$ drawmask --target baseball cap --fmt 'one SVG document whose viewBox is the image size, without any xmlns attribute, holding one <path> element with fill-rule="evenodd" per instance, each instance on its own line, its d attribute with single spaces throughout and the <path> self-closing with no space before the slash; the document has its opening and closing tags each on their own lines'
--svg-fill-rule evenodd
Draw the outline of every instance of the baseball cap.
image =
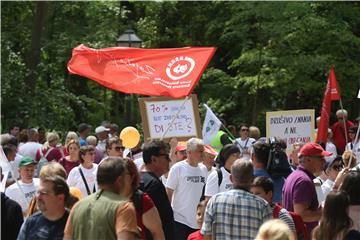
<svg viewBox="0 0 360 240">
<path fill-rule="evenodd" d="M 107 131 L 111 131 L 110 130 L 109 128 L 105 128 L 104 126 L 100 126 L 96 128 L 95 131 L 96 134 Z"/>
<path fill-rule="evenodd" d="M 204 149 L 205 152 L 211 154 L 209 155 L 217 156 L 218 152 L 212 147 L 210 145 L 206 145 L 205 144 Z"/>
<path fill-rule="evenodd" d="M 31 158 L 32 157 L 26 156 L 24 157 L 23 157 L 19 163 L 19 167 L 26 166 L 32 164 L 34 164 L 35 166 L 36 162 Z"/>
<path fill-rule="evenodd" d="M 85 123 L 81 123 L 80 125 L 79 123 L 78 130 L 79 134 L 80 133 L 86 130 L 91 128 L 91 125 Z"/>
<path fill-rule="evenodd" d="M 186 150 L 186 142 L 182 141 L 180 141 L 176 147 L 176 151 L 182 151 Z"/>
<path fill-rule="evenodd" d="M 299 156 L 320 156 L 327 157 L 332 155 L 332 153 L 324 150 L 319 144 L 312 142 L 308 142 L 300 149 Z"/>
</svg>

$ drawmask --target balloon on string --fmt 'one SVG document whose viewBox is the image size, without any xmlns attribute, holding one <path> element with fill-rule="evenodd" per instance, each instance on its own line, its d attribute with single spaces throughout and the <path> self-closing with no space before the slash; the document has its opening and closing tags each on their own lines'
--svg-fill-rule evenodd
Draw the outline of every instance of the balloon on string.
<svg viewBox="0 0 360 240">
<path fill-rule="evenodd" d="M 120 138 L 122 141 L 123 146 L 126 148 L 133 148 L 137 146 L 140 140 L 140 135 L 137 129 L 133 127 L 130 126 L 128 127 L 123 128 L 120 134 Z"/>
</svg>

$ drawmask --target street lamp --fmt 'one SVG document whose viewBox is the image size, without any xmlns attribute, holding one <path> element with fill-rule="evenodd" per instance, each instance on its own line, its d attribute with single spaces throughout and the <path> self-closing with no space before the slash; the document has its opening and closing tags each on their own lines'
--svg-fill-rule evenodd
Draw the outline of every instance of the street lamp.
<svg viewBox="0 0 360 240">
<path fill-rule="evenodd" d="M 134 30 L 130 29 L 128 29 L 122 34 L 118 37 L 117 41 L 117 45 L 123 47 L 131 47 L 140 48 L 141 46 L 142 40 L 135 34 Z"/>
<path fill-rule="evenodd" d="M 128 29 L 122 34 L 117 38 L 117 46 L 124 47 L 131 47 L 140 48 L 141 46 L 142 40 L 136 35 L 134 30 L 130 29 Z M 125 104 L 124 123 L 127 125 L 131 123 L 132 121 L 132 114 L 133 116 L 132 109 L 132 95 L 130 94 L 126 94 L 125 97 Z"/>
</svg>

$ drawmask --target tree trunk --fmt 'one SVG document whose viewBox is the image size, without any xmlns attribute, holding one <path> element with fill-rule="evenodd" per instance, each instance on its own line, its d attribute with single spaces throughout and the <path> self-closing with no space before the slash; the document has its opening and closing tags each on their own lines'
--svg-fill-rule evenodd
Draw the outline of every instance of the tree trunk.
<svg viewBox="0 0 360 240">
<path fill-rule="evenodd" d="M 48 6 L 48 2 L 44 1 L 36 2 L 36 9 L 34 19 L 34 23 L 31 36 L 31 47 L 27 57 L 27 66 L 29 70 L 29 74 L 26 78 L 26 82 L 28 89 L 30 93 L 34 93 L 36 88 L 37 68 L 38 63 L 39 65 L 40 59 L 41 37 L 45 27 L 45 21 L 47 13 Z"/>
</svg>

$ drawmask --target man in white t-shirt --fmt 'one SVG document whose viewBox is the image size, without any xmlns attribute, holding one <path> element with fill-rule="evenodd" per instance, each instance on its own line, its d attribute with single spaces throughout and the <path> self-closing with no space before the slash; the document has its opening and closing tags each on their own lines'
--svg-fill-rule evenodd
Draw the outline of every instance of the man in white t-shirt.
<svg viewBox="0 0 360 240">
<path fill-rule="evenodd" d="M 238 138 L 235 140 L 235 144 L 240 148 L 241 156 L 242 159 L 245 159 L 250 160 L 251 155 L 251 151 L 252 145 L 255 141 L 255 139 L 249 137 L 249 128 L 247 125 L 243 124 L 242 124 L 238 127 L 240 128 L 239 132 L 240 138 Z"/>
<path fill-rule="evenodd" d="M 37 129 L 33 128 L 28 130 L 28 142 L 20 146 L 18 151 L 20 155 L 24 156 L 28 156 L 35 160 L 37 151 L 42 148 L 42 144 L 38 143 L 38 133 Z"/>
<path fill-rule="evenodd" d="M 202 191 L 205 184 L 206 174 L 206 169 L 197 165 L 202 161 L 204 153 L 204 144 L 202 140 L 197 138 L 190 138 L 187 143 L 187 159 L 174 164 L 170 170 L 166 185 L 166 190 L 174 212 L 175 226 L 175 240 L 180 239 L 182 240 L 187 238 L 190 234 L 198 229 L 196 218 L 196 209 L 202 194 Z"/>
<path fill-rule="evenodd" d="M 23 213 L 24 217 L 27 213 L 30 201 L 35 194 L 37 188 L 39 184 L 39 178 L 34 178 L 35 168 L 36 164 L 31 157 L 25 156 L 27 157 L 23 157 L 19 164 L 19 169 L 20 179 L 18 183 L 14 183 L 6 189 L 5 194 L 10 198 L 19 203 L 22 208 Z M 19 185 L 21 188 L 20 190 Z"/>
</svg>

